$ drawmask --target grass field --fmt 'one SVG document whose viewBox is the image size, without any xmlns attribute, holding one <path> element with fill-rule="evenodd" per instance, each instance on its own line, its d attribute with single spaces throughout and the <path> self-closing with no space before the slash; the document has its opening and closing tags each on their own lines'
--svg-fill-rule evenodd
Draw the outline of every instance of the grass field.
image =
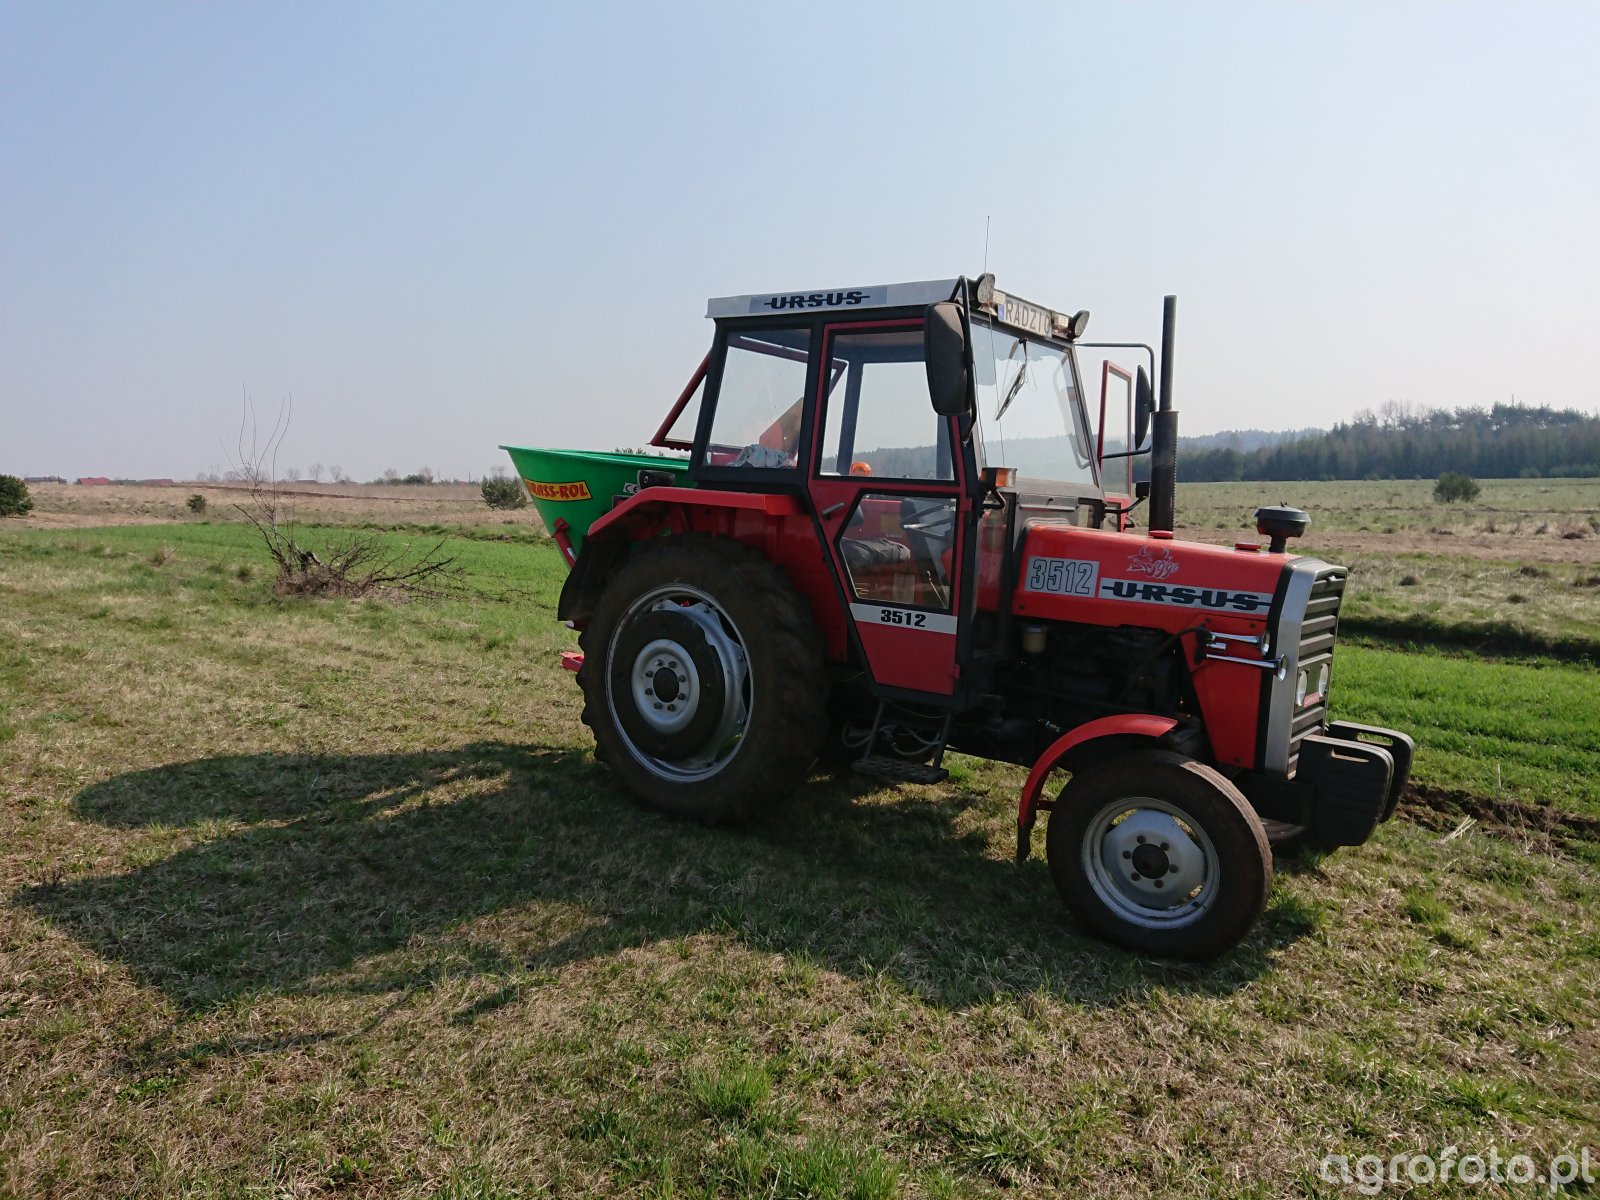
<svg viewBox="0 0 1600 1200">
<path fill-rule="evenodd" d="M 1482 1149 L 1544 1157 L 1600 1140 L 1600 890 L 1600 722 L 1595 671 L 1575 663 L 1396 651 L 1380 642 L 1340 649 L 1333 694 L 1339 713 L 1416 731 L 1422 792 L 1365 848 L 1281 862 L 1267 918 L 1238 954 L 1203 968 L 1144 961 L 1080 937 L 1058 905 L 1041 862 L 1010 863 L 1018 770 L 958 757 L 947 785 L 894 790 L 820 777 L 790 804 L 746 831 L 705 830 L 640 811 L 590 756 L 575 687 L 554 659 L 573 637 L 552 618 L 562 567 L 525 519 L 519 529 L 467 529 L 448 543 L 468 571 L 463 595 L 409 602 L 273 600 L 262 555 L 239 526 L 222 522 L 0 532 L 0 1195 L 628 1196 L 1352 1195 L 1317 1176 L 1322 1155 Z M 1479 823 L 1445 841 L 1469 811 Z"/>
</svg>

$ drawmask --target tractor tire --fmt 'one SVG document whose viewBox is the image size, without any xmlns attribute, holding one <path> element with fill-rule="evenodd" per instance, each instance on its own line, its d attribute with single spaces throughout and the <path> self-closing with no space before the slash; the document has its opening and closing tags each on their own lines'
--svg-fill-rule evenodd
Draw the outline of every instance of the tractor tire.
<svg viewBox="0 0 1600 1200">
<path fill-rule="evenodd" d="M 1243 795 L 1215 769 L 1168 750 L 1144 750 L 1113 758 L 1074 774 L 1056 801 L 1047 829 L 1047 861 L 1059 895 L 1078 921 L 1098 936 L 1138 953 L 1203 961 L 1224 954 L 1245 937 L 1265 908 L 1272 877 L 1272 854 L 1260 823 Z"/>
<path fill-rule="evenodd" d="M 585 656 L 580 680 L 585 702 L 583 718 L 594 734 L 597 755 L 641 802 L 660 811 L 708 823 L 735 822 L 776 801 L 808 773 L 827 728 L 828 683 L 822 642 L 806 604 L 781 569 L 741 542 L 700 533 L 655 538 L 634 551 L 608 580 L 580 644 Z"/>
</svg>

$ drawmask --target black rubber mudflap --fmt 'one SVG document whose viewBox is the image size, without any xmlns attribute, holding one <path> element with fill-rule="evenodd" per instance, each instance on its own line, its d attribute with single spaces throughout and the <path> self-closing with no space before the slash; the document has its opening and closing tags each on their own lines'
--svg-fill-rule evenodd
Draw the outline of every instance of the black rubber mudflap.
<svg viewBox="0 0 1600 1200">
<path fill-rule="evenodd" d="M 1394 761 L 1387 749 L 1363 742 L 1311 734 L 1300 745 L 1296 779 L 1315 788 L 1309 832 L 1317 844 L 1326 847 L 1361 845 L 1368 840 L 1385 812 L 1395 771 Z"/>
</svg>

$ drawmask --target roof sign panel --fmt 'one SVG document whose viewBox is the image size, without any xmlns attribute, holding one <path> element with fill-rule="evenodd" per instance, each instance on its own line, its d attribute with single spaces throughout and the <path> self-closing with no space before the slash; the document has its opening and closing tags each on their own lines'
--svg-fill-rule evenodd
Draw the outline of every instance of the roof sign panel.
<svg viewBox="0 0 1600 1200">
<path fill-rule="evenodd" d="M 711 318 L 788 315 L 830 310 L 847 311 L 869 308 L 920 306 L 952 299 L 959 280 L 952 279 L 813 291 L 786 291 L 709 299 L 706 315 Z"/>
</svg>

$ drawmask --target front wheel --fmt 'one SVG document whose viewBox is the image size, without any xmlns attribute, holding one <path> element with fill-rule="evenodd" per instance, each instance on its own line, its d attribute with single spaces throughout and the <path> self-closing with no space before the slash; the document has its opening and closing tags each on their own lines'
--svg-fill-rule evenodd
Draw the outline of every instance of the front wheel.
<svg viewBox="0 0 1600 1200">
<path fill-rule="evenodd" d="M 1229 951 L 1247 934 L 1265 907 L 1272 876 L 1271 851 L 1258 819 L 1240 792 L 1214 769 L 1172 751 L 1150 750 L 1122 756 L 1076 773 L 1057 799 L 1047 830 L 1047 859 L 1060 896 L 1079 921 L 1101 937 L 1135 951 L 1170 957 L 1210 959 Z"/>
</svg>

